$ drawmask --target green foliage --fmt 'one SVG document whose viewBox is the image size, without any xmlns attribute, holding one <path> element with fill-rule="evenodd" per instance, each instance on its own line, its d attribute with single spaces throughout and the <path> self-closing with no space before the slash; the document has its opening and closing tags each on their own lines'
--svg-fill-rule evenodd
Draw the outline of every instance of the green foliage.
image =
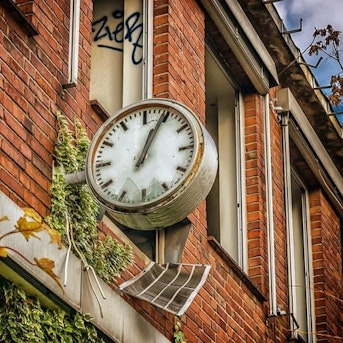
<svg viewBox="0 0 343 343">
<path fill-rule="evenodd" d="M 44 342 L 49 343 L 58 342 L 62 343 L 85 342 L 103 342 L 92 323 L 90 323 L 90 317 L 86 315 L 82 315 L 78 313 L 71 315 L 60 309 L 56 310 L 48 309 L 41 306 L 39 300 L 28 297 L 24 291 L 17 288 L 6 280 L 0 278 L 0 341 L 7 343 L 25 342 L 36 343 Z"/>
<path fill-rule="evenodd" d="M 185 335 L 181 329 L 182 324 L 181 323 L 179 319 L 175 318 L 174 329 L 174 335 L 173 333 L 174 341 L 176 343 L 186 343 Z"/>
<path fill-rule="evenodd" d="M 67 239 L 66 230 L 68 217 L 69 226 L 73 232 L 74 241 L 77 247 L 84 255 L 87 261 L 95 270 L 100 277 L 106 282 L 110 282 L 124 270 L 128 267 L 132 260 L 132 248 L 128 245 L 122 245 L 111 237 L 107 236 L 103 241 L 99 239 L 96 216 L 99 210 L 98 204 L 86 184 L 67 185 L 64 180 L 64 175 L 70 173 L 81 171 L 85 169 L 85 164 L 88 148 L 90 143 L 87 135 L 78 120 L 75 124 L 75 138 L 68 127 L 68 123 L 63 115 L 59 113 L 57 117 L 59 125 L 59 132 L 55 152 L 57 164 L 54 169 L 51 191 L 52 197 L 52 206 L 50 216 L 45 219 L 50 226 L 59 231 L 62 235 L 63 242 L 67 245 Z"/>
</svg>

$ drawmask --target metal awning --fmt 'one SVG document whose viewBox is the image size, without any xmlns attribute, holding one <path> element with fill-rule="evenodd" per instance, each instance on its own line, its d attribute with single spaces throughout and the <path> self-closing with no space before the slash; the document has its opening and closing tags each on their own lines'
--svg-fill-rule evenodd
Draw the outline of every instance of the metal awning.
<svg viewBox="0 0 343 343">
<path fill-rule="evenodd" d="M 155 306 L 178 316 L 182 315 L 188 308 L 194 298 L 206 280 L 211 266 L 207 265 L 187 264 L 179 264 L 169 263 L 165 265 L 160 265 L 152 261 L 143 271 L 133 278 L 123 283 L 119 288 L 123 292 L 148 302 Z"/>
</svg>

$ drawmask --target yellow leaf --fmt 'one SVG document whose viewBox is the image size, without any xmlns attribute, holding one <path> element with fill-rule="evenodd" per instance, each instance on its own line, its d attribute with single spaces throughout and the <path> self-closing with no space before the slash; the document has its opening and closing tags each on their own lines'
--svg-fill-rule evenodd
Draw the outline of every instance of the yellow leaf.
<svg viewBox="0 0 343 343">
<path fill-rule="evenodd" d="M 46 225 L 44 225 L 44 229 L 46 230 L 50 237 L 51 241 L 51 243 L 56 243 L 59 249 L 62 249 L 63 247 L 63 245 L 61 239 L 61 234 L 56 230 L 51 228 Z"/>
<path fill-rule="evenodd" d="M 0 218 L 0 222 L 4 221 L 8 221 L 9 220 L 8 216 L 3 216 L 1 217 Z"/>
<path fill-rule="evenodd" d="M 16 227 L 17 230 L 22 233 L 26 240 L 28 240 L 31 236 L 40 239 L 33 233 L 36 233 L 42 231 L 42 224 L 35 221 L 27 221 L 27 219 L 23 217 L 20 217 L 17 222 Z"/>
<path fill-rule="evenodd" d="M 0 257 L 6 258 L 7 256 L 7 250 L 5 248 L 1 247 L 0 248 Z"/>
<path fill-rule="evenodd" d="M 34 210 L 35 209 L 25 207 L 23 208 L 24 212 L 24 217 L 30 217 L 35 221 L 38 223 L 42 223 L 43 221 L 42 217 Z"/>
<path fill-rule="evenodd" d="M 39 258 L 34 258 L 35 261 L 38 266 L 43 270 L 49 274 L 49 273 L 55 266 L 55 265 L 54 261 L 49 259 L 50 258 L 43 258 L 37 259 Z M 54 274 L 53 271 L 52 273 Z"/>
<path fill-rule="evenodd" d="M 34 258 L 34 262 L 35 261 L 37 266 L 49 275 L 58 285 L 61 289 L 64 294 L 64 290 L 61 284 L 58 276 L 54 273 L 53 269 L 55 266 L 55 264 L 53 260 L 51 260 L 48 258 L 42 257 L 44 258 L 36 259 L 38 258 Z"/>
</svg>

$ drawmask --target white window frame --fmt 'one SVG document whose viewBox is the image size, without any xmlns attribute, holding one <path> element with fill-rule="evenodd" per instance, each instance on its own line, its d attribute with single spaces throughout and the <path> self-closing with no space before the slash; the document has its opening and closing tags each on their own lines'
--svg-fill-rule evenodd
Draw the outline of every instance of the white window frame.
<svg viewBox="0 0 343 343">
<path fill-rule="evenodd" d="M 311 234 L 310 227 L 309 208 L 309 204 L 308 191 L 306 187 L 297 174 L 292 170 L 292 179 L 296 182 L 302 193 L 301 200 L 301 207 L 303 215 L 302 222 L 302 232 L 304 245 L 303 248 L 304 257 L 305 287 L 305 300 L 306 306 L 307 322 L 308 342 L 314 342 L 312 337 L 313 327 L 314 306 L 313 308 L 313 284 L 312 263 Z M 295 295 L 297 289 L 297 285 L 295 285 L 291 292 L 296 305 L 297 303 Z"/>
<path fill-rule="evenodd" d="M 68 66 L 68 75 L 67 84 L 63 85 L 64 89 L 65 88 L 73 87 L 77 85 L 78 77 L 79 48 L 79 36 L 80 14 L 80 0 L 70 0 L 70 20 L 69 39 L 69 43 Z"/>
<path fill-rule="evenodd" d="M 236 155 L 237 177 L 237 213 L 239 230 L 238 241 L 238 262 L 241 267 L 246 272 L 248 268 L 247 239 L 247 231 L 246 208 L 246 198 L 245 169 L 245 143 L 244 136 L 245 138 L 244 127 L 244 116 L 245 116 L 242 93 L 238 93 L 238 103 L 236 106 L 236 132 L 237 136 Z"/>
<path fill-rule="evenodd" d="M 127 38 L 123 39 L 123 45 L 122 56 L 117 55 L 113 55 L 113 62 L 106 51 L 106 57 L 97 53 L 93 55 L 94 50 L 92 45 L 92 65 L 91 76 L 90 93 L 91 101 L 97 102 L 102 109 L 110 115 L 119 109 L 140 100 L 145 99 L 152 98 L 153 86 L 153 3 L 148 0 L 123 0 L 123 7 L 124 14 L 139 10 L 142 13 L 143 29 L 142 33 L 139 30 L 140 38 L 139 44 L 143 44 L 142 54 L 142 58 L 139 64 L 132 65 L 130 56 L 133 42 L 129 41 Z M 104 36 L 104 31 L 109 28 L 106 26 L 111 24 L 110 20 L 105 27 L 100 26 L 104 23 L 97 23 L 97 29 L 102 30 L 96 32 Z M 102 57 L 106 66 L 111 69 L 103 75 L 98 75 L 98 72 L 106 70 L 101 63 Z M 119 72 L 112 68 L 117 62 L 124 64 Z M 100 37 L 106 39 L 110 43 L 113 37 Z M 98 88 L 106 87 L 106 92 L 104 93 Z M 125 21 L 124 25 L 125 35 L 127 28 L 127 23 Z M 137 27 L 134 27 L 132 32 L 136 32 Z M 125 17 L 124 20 L 130 20 L 130 17 Z M 107 80 L 103 86 L 102 80 Z M 93 0 L 94 5 L 98 0 Z M 133 79 L 135 87 L 132 88 L 133 84 Z"/>
<path fill-rule="evenodd" d="M 290 152 L 289 118 L 290 112 L 285 112 L 282 116 L 283 151 L 284 159 L 285 203 L 286 226 L 287 236 L 288 275 L 289 291 L 289 305 L 291 317 L 290 324 L 291 333 L 293 338 L 297 339 L 300 332 L 301 336 L 306 335 L 307 343 L 316 343 L 316 337 L 314 334 L 315 328 L 313 284 L 312 260 L 311 247 L 311 238 L 308 199 L 308 193 L 306 188 L 296 173 L 292 169 Z M 305 280 L 305 287 L 307 323 L 307 328 L 299 328 L 297 320 L 297 307 L 296 290 L 297 284 L 296 275 L 294 237 L 294 227 L 292 209 L 292 177 L 298 184 L 303 191 L 302 204 L 302 213 L 306 213 L 303 219 L 303 229 Z"/>
<path fill-rule="evenodd" d="M 265 154 L 266 186 L 266 210 L 267 228 L 268 250 L 269 285 L 269 297 L 270 305 L 269 314 L 273 316 L 277 315 L 278 309 L 277 301 L 276 282 L 275 252 L 274 220 L 273 187 L 273 179 L 272 177 L 273 173 L 272 162 L 271 141 L 270 114 L 269 104 L 270 100 L 268 93 L 264 98 L 265 122 L 265 131 L 264 140 Z"/>
<path fill-rule="evenodd" d="M 142 87 L 143 91 L 142 98 L 147 99 L 152 98 L 153 94 L 153 2 L 149 0 L 143 0 L 143 23 L 145 23 L 144 27 L 143 48 L 143 68 Z"/>
<path fill-rule="evenodd" d="M 231 227 L 220 227 L 218 232 L 215 235 L 220 244 L 222 249 L 227 252 L 232 257 L 242 270 L 247 271 L 247 241 L 246 218 L 245 193 L 245 183 L 244 134 L 244 108 L 242 96 L 232 84 L 232 82 L 216 57 L 209 47 L 207 47 L 207 52 L 215 62 L 219 69 L 235 91 L 234 116 L 235 135 L 236 177 L 236 190 L 237 196 L 236 200 L 237 212 L 237 243 L 237 256 L 232 256 L 229 250 L 222 242 L 220 236 L 225 235 L 229 235 Z M 221 128 L 219 111 L 217 111 L 217 116 L 218 120 L 217 127 L 217 133 L 218 139 L 217 146 L 219 154 L 219 169 L 218 173 L 219 183 L 218 192 L 216 196 L 218 201 L 219 209 L 218 213 L 221 218 L 218 223 L 221 223 L 223 218 L 227 215 L 225 210 L 220 211 L 221 208 L 220 203 L 225 194 L 220 184 L 220 176 L 229 173 L 229 171 L 225 169 L 225 165 L 221 164 L 221 159 L 225 152 L 226 147 L 220 142 L 220 137 L 226 135 L 225 131 L 220 133 Z M 209 225 L 209 235 L 211 235 L 211 228 Z M 210 120 L 207 117 L 207 122 Z M 228 223 L 229 219 L 225 222 Z"/>
<path fill-rule="evenodd" d="M 152 98 L 152 82 L 153 62 L 151 56 L 152 56 L 153 36 L 153 3 L 148 0 L 143 0 L 143 22 L 145 23 L 144 27 L 143 42 L 143 64 L 142 99 Z M 68 63 L 68 72 L 67 83 L 62 86 L 67 88 L 76 86 L 78 81 L 79 46 L 80 6 L 80 0 L 70 0 L 70 19 L 69 40 Z"/>
</svg>

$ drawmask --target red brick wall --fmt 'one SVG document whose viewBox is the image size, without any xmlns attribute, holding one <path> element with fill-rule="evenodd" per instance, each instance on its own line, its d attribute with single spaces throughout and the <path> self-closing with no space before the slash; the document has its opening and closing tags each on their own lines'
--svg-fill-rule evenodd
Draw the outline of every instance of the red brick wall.
<svg viewBox="0 0 343 343">
<path fill-rule="evenodd" d="M 203 121 L 205 118 L 205 68 L 204 63 L 205 55 L 204 34 L 205 30 L 204 19 L 204 15 L 196 1 L 158 0 L 154 0 L 154 7 L 154 86 L 153 93 L 155 97 L 161 97 L 170 98 L 182 102 L 198 115 Z"/>
<path fill-rule="evenodd" d="M 92 9 L 92 1 L 83 2 L 80 21 L 79 80 L 77 87 L 62 91 L 62 85 L 66 83 L 67 74 L 69 24 L 69 1 L 52 1 L 46 6 L 36 6 L 28 2 L 33 16 L 29 19 L 38 31 L 38 35 L 29 38 L 10 13 L 0 6 L 0 101 L 2 105 L 0 109 L 1 129 L 0 154 L 0 190 L 21 206 L 25 205 L 34 208 L 44 216 L 49 212 L 50 198 L 48 191 L 51 179 L 53 154 L 57 128 L 56 123 L 56 113 L 59 108 L 72 120 L 77 116 L 82 119 L 90 132 L 94 132 L 101 122 L 90 108 L 89 101 L 90 52 Z"/>
<path fill-rule="evenodd" d="M 330 336 L 338 336 L 343 337 L 343 318 L 342 314 L 343 306 L 342 302 L 343 290 L 343 285 L 342 280 L 343 276 L 342 265 L 342 238 L 340 234 L 340 223 L 339 219 L 322 192 L 319 189 L 310 193 L 310 215 L 312 238 L 313 259 L 315 304 L 316 320 L 316 327 L 318 334 L 318 342 L 328 342 Z"/>
<path fill-rule="evenodd" d="M 247 235 L 248 243 L 248 272 L 251 279 L 263 294 L 268 294 L 268 253 L 267 248 L 266 215 L 265 177 L 264 134 L 264 102 L 263 98 L 256 95 L 249 95 L 244 98 L 245 120 L 245 156 L 246 168 L 245 172 L 246 178 Z"/>
<path fill-rule="evenodd" d="M 21 206 L 25 205 L 33 207 L 42 214 L 46 215 L 50 203 L 47 191 L 51 176 L 51 171 L 53 144 L 53 139 L 55 135 L 55 122 L 50 109 L 52 88 L 51 84 L 52 74 L 45 62 L 48 58 L 41 43 L 43 42 L 40 36 L 30 39 L 26 35 L 20 28 L 9 13 L 0 7 L 0 16 L 1 40 L 0 44 L 1 86 L 0 101 L 2 105 L 1 112 L 1 163 L 0 168 L 1 190 L 13 200 Z"/>
</svg>

